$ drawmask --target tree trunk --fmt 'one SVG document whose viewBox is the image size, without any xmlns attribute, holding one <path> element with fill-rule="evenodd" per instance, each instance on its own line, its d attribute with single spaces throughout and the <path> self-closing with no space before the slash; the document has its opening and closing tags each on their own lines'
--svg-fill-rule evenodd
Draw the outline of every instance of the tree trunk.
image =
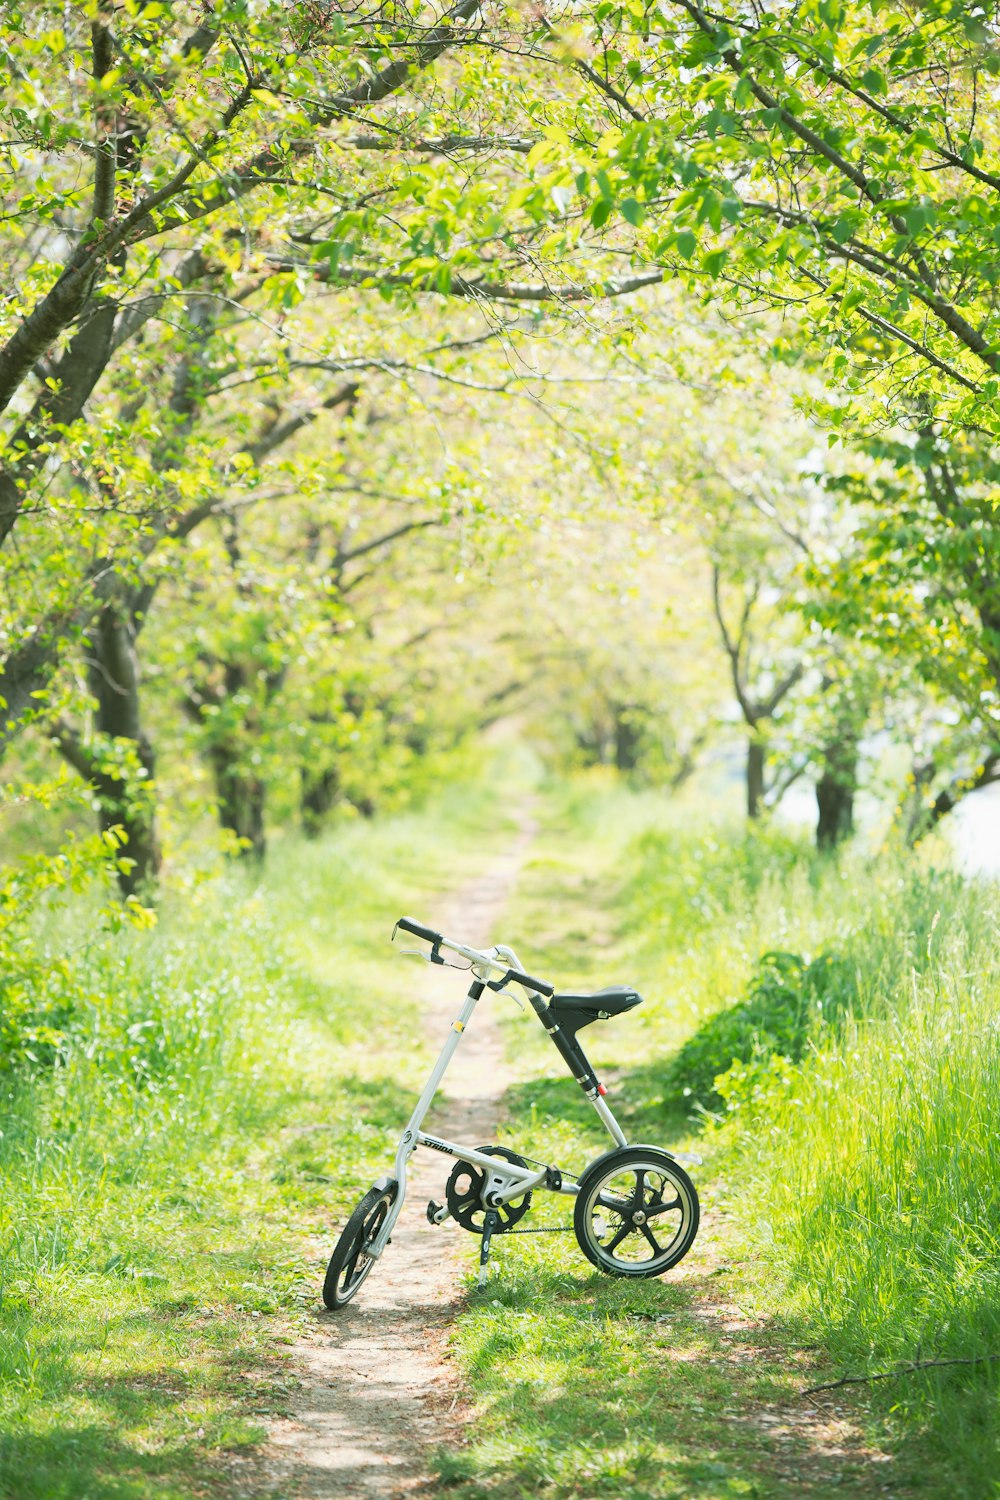
<svg viewBox="0 0 1000 1500">
<path fill-rule="evenodd" d="M 747 814 L 751 821 L 757 820 L 763 810 L 765 786 L 765 747 L 761 740 L 755 737 L 748 740 L 746 772 Z"/>
<path fill-rule="evenodd" d="M 141 726 L 140 675 L 133 623 L 126 604 L 117 602 L 102 609 L 90 634 L 90 649 L 87 657 L 89 686 L 95 702 L 94 739 L 90 744 L 64 721 L 54 726 L 54 737 L 65 758 L 97 791 L 99 827 L 104 832 L 119 828 L 126 838 L 121 856 L 127 867 L 118 871 L 118 883 L 123 896 L 150 899 L 162 861 L 156 826 L 153 749 Z M 136 764 L 115 767 L 115 746 L 130 746 Z"/>
<path fill-rule="evenodd" d="M 816 786 L 818 817 L 816 831 L 816 845 L 818 849 L 832 849 L 854 833 L 854 791 L 852 787 L 843 783 L 827 770 L 819 779 Z"/>
<path fill-rule="evenodd" d="M 617 771 L 626 773 L 636 770 L 640 758 L 641 744 L 641 730 L 637 724 L 632 709 L 628 708 L 613 710 L 613 762 Z"/>
<path fill-rule="evenodd" d="M 854 802 L 857 778 L 858 744 L 854 736 L 846 736 L 825 747 L 822 773 L 816 785 L 818 816 L 816 832 L 816 845 L 818 849 L 832 849 L 854 833 Z"/>
<path fill-rule="evenodd" d="M 265 818 L 266 784 L 262 779 L 241 769 L 238 757 L 232 746 L 223 741 L 210 746 L 209 757 L 214 777 L 220 825 L 240 840 L 238 857 L 262 860 L 266 852 Z"/>
<path fill-rule="evenodd" d="M 340 793 L 340 778 L 336 765 L 319 772 L 314 772 L 303 766 L 302 770 L 301 801 L 301 815 L 303 830 L 308 838 L 314 838 L 319 835 L 329 813 L 338 800 Z"/>
<path fill-rule="evenodd" d="M 130 742 L 144 776 L 139 787 L 126 780 L 103 776 L 99 785 L 101 829 L 121 826 L 126 834 L 125 857 L 134 862 L 130 870 L 119 873 L 119 883 L 125 896 L 151 891 L 162 863 L 156 826 L 156 805 L 153 791 L 154 761 L 153 749 L 142 727 L 141 718 L 139 662 L 133 625 L 126 606 L 110 605 L 101 612 L 91 638 L 92 652 L 89 667 L 89 685 L 97 704 L 95 726 L 100 734 L 112 740 Z"/>
</svg>

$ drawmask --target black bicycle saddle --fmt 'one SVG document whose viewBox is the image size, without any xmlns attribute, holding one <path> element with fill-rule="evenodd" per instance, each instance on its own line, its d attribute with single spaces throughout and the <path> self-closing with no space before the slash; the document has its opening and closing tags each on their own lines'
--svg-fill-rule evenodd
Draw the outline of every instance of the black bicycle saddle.
<svg viewBox="0 0 1000 1500">
<path fill-rule="evenodd" d="M 563 1029 L 576 1031 L 581 1027 L 599 1019 L 605 1020 L 630 1010 L 642 1002 L 642 997 L 635 989 L 625 986 L 611 986 L 593 993 L 554 993 L 549 1001 L 549 1005 Z"/>
</svg>

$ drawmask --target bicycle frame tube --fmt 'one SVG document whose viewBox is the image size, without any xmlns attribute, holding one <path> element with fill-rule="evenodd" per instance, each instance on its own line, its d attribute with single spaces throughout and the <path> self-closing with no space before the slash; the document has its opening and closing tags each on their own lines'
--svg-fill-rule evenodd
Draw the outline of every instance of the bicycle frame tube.
<svg viewBox="0 0 1000 1500">
<path fill-rule="evenodd" d="M 595 1091 L 586 1095 L 617 1146 L 623 1147 L 627 1145 L 629 1141 L 603 1096 Z"/>
<path fill-rule="evenodd" d="M 529 1002 L 539 1021 L 562 1057 L 572 1075 L 580 1085 L 610 1135 L 617 1145 L 622 1147 L 627 1145 L 627 1138 L 605 1099 L 603 1086 L 599 1084 L 595 1073 L 575 1036 L 563 1034 L 551 1008 L 540 995 L 532 992 L 528 994 Z"/>
<path fill-rule="evenodd" d="M 402 1208 L 406 1192 L 406 1171 L 408 1162 L 420 1139 L 420 1127 L 485 987 L 481 980 L 475 979 L 471 985 L 459 1015 L 453 1022 L 448 1036 L 434 1065 L 401 1138 L 397 1150 L 394 1169 L 397 1186 L 396 1197 L 369 1252 L 370 1258 L 377 1259 L 382 1253 Z"/>
<path fill-rule="evenodd" d="M 444 1154 L 478 1167 L 490 1175 L 501 1171 L 503 1176 L 512 1179 L 510 1186 L 494 1193 L 498 1202 L 504 1202 L 545 1185 L 554 1169 L 548 1165 L 537 1168 L 518 1165 L 503 1158 L 417 1131 L 417 1145 L 425 1145 Z M 578 1190 L 575 1184 L 567 1183 L 547 1190 L 574 1195 Z"/>
</svg>

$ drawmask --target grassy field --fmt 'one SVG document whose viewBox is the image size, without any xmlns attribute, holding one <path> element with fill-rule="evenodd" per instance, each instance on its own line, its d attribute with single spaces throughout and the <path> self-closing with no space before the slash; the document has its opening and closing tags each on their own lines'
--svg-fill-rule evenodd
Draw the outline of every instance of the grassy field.
<svg viewBox="0 0 1000 1500">
<path fill-rule="evenodd" d="M 978 1500 L 997 1492 L 1000 1366 L 984 1358 L 1000 1350 L 997 1289 L 1000 1168 L 995 1114 L 1000 1053 L 998 896 L 919 859 L 821 859 L 788 835 L 704 827 L 652 798 L 595 783 L 555 796 L 510 922 L 528 966 L 565 984 L 633 981 L 650 998 L 640 1012 L 585 1033 L 587 1048 L 612 1083 L 631 1137 L 701 1150 L 708 1159 L 696 1173 L 708 1222 L 684 1273 L 633 1287 L 591 1275 L 570 1235 L 503 1243 L 501 1275 L 474 1297 L 457 1335 L 460 1355 L 478 1405 L 472 1440 L 464 1454 L 443 1456 L 442 1471 L 463 1495 L 656 1497 L 899 1493 Z M 509 1022 L 508 1039 L 538 1076 L 511 1090 L 505 1140 L 573 1166 L 605 1146 L 576 1087 L 523 1020 Z M 797 1396 L 804 1384 L 926 1360 L 964 1360 L 824 1396 L 818 1413 Z"/>
<path fill-rule="evenodd" d="M 282 1349 L 306 1307 L 314 1307 L 334 1224 L 384 1163 L 426 1064 L 415 1009 L 405 998 L 413 974 L 388 945 L 391 920 L 403 911 L 429 912 L 452 879 L 453 858 L 504 844 L 508 832 L 474 787 L 461 786 L 424 810 L 377 824 L 348 823 L 319 843 L 279 845 L 261 878 L 239 871 L 165 903 L 155 931 L 91 937 L 85 905 L 55 918 L 49 941 L 70 953 L 75 988 L 91 995 L 58 1064 L 29 1075 L 0 1074 L 3 1119 L 0 1140 L 0 1492 L 5 1500 L 116 1500 L 155 1495 L 165 1500 L 217 1492 L 228 1467 L 261 1436 L 261 1415 L 283 1409 L 290 1376 Z"/>
<path fill-rule="evenodd" d="M 631 1137 L 699 1151 L 704 1227 L 690 1259 L 664 1280 L 623 1285 L 591 1272 L 570 1233 L 495 1241 L 496 1277 L 471 1295 L 454 1337 L 476 1416 L 463 1448 L 439 1456 L 440 1486 L 459 1500 L 502 1494 L 548 1500 L 663 1500 L 890 1494 L 980 1500 L 996 1494 L 1000 1325 L 1000 1163 L 995 1118 L 1000 1076 L 998 895 L 917 858 L 819 860 L 791 835 L 706 824 L 682 805 L 590 776 L 538 795 L 539 838 L 502 926 L 528 968 L 570 986 L 632 981 L 648 998 L 638 1012 L 583 1034 Z M 76 992 L 88 995 L 57 1065 L 2 1075 L 0 1251 L 0 1495 L 5 1500 L 189 1500 L 250 1482 L 263 1416 L 284 1410 L 292 1381 L 286 1346 L 315 1300 L 333 1225 L 385 1161 L 428 1062 L 404 964 L 373 937 L 405 909 L 433 920 L 438 900 L 513 834 L 496 809 L 531 784 L 533 767 L 513 758 L 489 789 L 460 782 L 424 811 L 340 826 L 319 844 L 278 843 L 265 873 L 218 876 L 165 903 L 155 931 L 92 936 L 85 903 L 54 919 L 47 939 L 69 955 Z M 501 1139 L 577 1171 L 608 1142 L 531 1015 L 499 1005 L 516 1072 Z M 925 1360 L 955 1361 L 833 1394 L 818 1411 L 798 1397 L 803 1384 Z M 540 1198 L 529 1223 L 559 1228 L 570 1221 L 561 1200 Z"/>
</svg>

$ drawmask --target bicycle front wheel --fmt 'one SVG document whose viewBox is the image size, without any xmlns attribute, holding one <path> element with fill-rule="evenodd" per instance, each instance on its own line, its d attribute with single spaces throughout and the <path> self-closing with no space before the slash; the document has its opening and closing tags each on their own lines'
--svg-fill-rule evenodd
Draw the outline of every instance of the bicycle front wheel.
<svg viewBox="0 0 1000 1500">
<path fill-rule="evenodd" d="M 687 1253 L 693 1243 L 699 1223 L 699 1203 L 695 1187 L 682 1167 L 667 1153 L 654 1147 L 630 1146 L 611 1151 L 583 1171 L 574 1208 L 574 1229 L 582 1252 L 605 1274 L 636 1278 L 656 1277 L 672 1267 Z"/>
<path fill-rule="evenodd" d="M 382 1188 L 373 1187 L 364 1196 L 347 1221 L 328 1264 L 323 1290 L 323 1301 L 328 1309 L 335 1310 L 345 1306 L 354 1296 L 370 1272 L 375 1262 L 368 1252 L 383 1224 L 398 1190 L 395 1181 Z"/>
</svg>

